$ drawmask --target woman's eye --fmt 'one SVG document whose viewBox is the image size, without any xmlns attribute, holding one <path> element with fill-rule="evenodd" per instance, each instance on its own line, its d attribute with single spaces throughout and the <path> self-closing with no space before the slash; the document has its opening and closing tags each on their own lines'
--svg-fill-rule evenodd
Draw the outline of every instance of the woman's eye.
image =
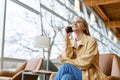
<svg viewBox="0 0 120 80">
<path fill-rule="evenodd" d="M 79 23 L 83 23 L 81 22 L 74 22 L 73 24 Z"/>
<path fill-rule="evenodd" d="M 83 23 L 81 21 L 77 21 L 79 22 L 75 22 L 78 23 Z"/>
</svg>

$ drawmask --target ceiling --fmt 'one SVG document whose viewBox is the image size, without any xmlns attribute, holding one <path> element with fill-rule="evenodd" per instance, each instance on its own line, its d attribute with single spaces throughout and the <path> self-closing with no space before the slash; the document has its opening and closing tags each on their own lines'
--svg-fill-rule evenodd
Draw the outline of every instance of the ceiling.
<svg viewBox="0 0 120 80">
<path fill-rule="evenodd" d="M 115 33 L 116 37 L 120 39 L 120 0 L 84 0 L 85 5 L 93 8 L 93 9 L 103 20 L 106 26 L 108 27 Z"/>
</svg>

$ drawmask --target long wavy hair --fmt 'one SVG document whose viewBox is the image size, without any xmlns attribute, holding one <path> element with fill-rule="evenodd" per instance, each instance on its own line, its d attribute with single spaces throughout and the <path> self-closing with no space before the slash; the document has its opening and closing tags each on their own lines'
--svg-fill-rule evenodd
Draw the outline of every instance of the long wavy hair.
<svg viewBox="0 0 120 80">
<path fill-rule="evenodd" d="M 86 28 L 83 32 L 84 34 L 85 32 L 85 34 L 90 36 L 89 27 L 88 29 L 88 24 L 85 19 L 81 18 L 83 17 L 77 17 L 83 20 L 83 23 Z"/>
</svg>

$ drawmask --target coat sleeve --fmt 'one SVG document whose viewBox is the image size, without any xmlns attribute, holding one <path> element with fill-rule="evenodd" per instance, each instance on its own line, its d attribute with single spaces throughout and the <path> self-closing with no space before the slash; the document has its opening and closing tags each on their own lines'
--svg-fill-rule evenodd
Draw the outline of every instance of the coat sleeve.
<svg viewBox="0 0 120 80">
<path fill-rule="evenodd" d="M 85 70 L 90 67 L 93 63 L 93 62 L 97 61 L 95 60 L 99 58 L 97 58 L 98 55 L 98 51 L 97 44 L 94 38 L 91 38 L 88 42 L 86 51 L 85 52 L 83 55 L 79 55 L 76 59 L 72 59 L 64 58 L 63 59 L 64 62 L 72 64 L 78 67 L 82 70 Z"/>
<path fill-rule="evenodd" d="M 73 54 L 73 48 L 71 46 L 71 40 L 69 38 L 65 38 L 64 41 L 64 46 L 63 50 L 62 55 L 63 56 L 66 58 L 71 58 Z"/>
</svg>

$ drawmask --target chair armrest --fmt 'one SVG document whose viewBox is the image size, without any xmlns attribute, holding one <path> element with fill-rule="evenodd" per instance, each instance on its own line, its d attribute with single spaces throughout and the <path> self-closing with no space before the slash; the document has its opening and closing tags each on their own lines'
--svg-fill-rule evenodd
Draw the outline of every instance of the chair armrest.
<svg viewBox="0 0 120 80">
<path fill-rule="evenodd" d="M 104 80 L 120 80 L 120 77 L 116 76 L 109 76 Z"/>
<path fill-rule="evenodd" d="M 0 72 L 0 76 L 4 76 L 11 77 L 15 75 L 17 73 L 14 71 L 9 71 L 1 70 Z"/>
<path fill-rule="evenodd" d="M 17 74 L 11 78 L 11 80 L 21 80 L 22 76 L 22 72 L 32 72 L 32 70 L 23 70 L 19 72 Z M 38 75 L 25 75 L 24 79 L 25 77 L 25 80 L 37 80 Z"/>
<path fill-rule="evenodd" d="M 19 72 L 13 76 L 11 80 L 21 80 L 22 76 L 22 72 L 31 72 L 33 70 L 23 70 Z"/>
<path fill-rule="evenodd" d="M 23 71 L 21 71 L 19 72 L 12 77 L 11 80 L 21 80 L 22 74 Z"/>
</svg>

